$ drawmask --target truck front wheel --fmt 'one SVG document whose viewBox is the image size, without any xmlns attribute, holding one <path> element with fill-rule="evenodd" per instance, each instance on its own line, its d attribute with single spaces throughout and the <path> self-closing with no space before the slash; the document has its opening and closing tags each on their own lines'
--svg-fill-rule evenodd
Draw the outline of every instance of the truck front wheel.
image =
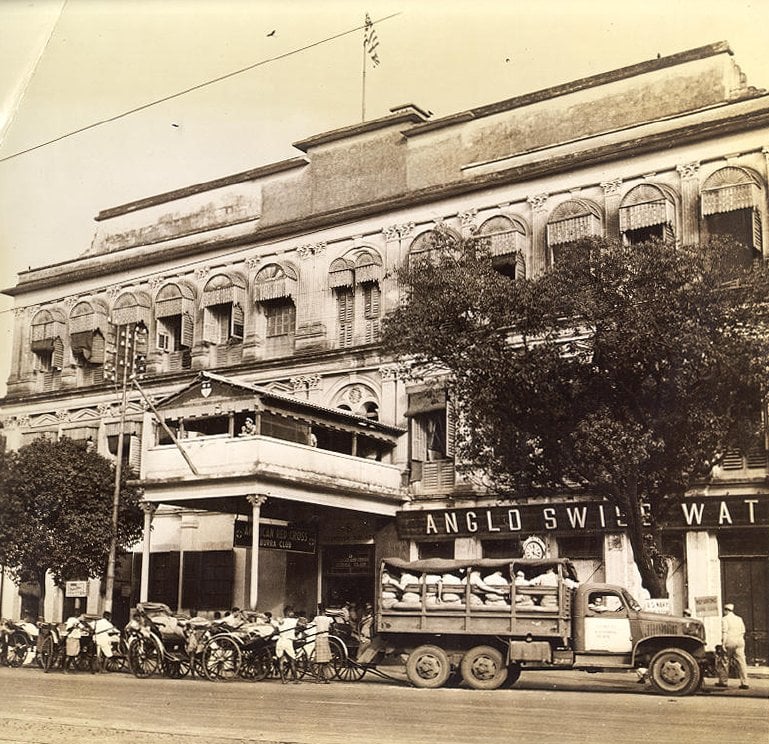
<svg viewBox="0 0 769 744">
<path fill-rule="evenodd" d="M 470 688 L 489 690 L 498 688 L 505 682 L 508 672 L 501 653 L 495 648 L 488 646 L 479 646 L 471 649 L 464 655 L 460 666 L 463 678 Z"/>
<path fill-rule="evenodd" d="M 650 663 L 649 674 L 652 686 L 657 693 L 662 694 L 680 696 L 692 694 L 699 688 L 701 680 L 701 670 L 695 658 L 685 650 L 669 648 L 662 650 L 655 654 Z"/>
<path fill-rule="evenodd" d="M 439 647 L 432 645 L 423 645 L 411 652 L 406 663 L 406 671 L 408 679 L 415 687 L 432 689 L 442 687 L 449 677 L 451 670 L 450 661 L 445 651 Z"/>
</svg>

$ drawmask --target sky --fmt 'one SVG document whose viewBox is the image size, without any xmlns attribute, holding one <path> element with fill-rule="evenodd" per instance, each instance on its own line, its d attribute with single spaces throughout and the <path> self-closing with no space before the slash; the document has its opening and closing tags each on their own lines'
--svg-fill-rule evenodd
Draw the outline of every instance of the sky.
<svg viewBox="0 0 769 744">
<path fill-rule="evenodd" d="M 376 25 L 380 65 L 366 67 L 365 119 L 378 118 L 400 104 L 414 103 L 438 117 L 583 77 L 722 40 L 728 41 L 750 84 L 769 89 L 769 53 L 766 42 L 769 0 L 647 0 L 635 3 L 597 0 L 172 0 L 0 0 L 0 288 L 14 286 L 18 271 L 76 258 L 90 248 L 97 212 L 133 200 L 236 173 L 301 154 L 290 143 L 362 120 L 363 22 L 367 12 Z M 10 348 L 10 299 L 0 297 L 0 350 Z M 7 354 L 0 354 L 0 395 L 4 393 Z"/>
</svg>

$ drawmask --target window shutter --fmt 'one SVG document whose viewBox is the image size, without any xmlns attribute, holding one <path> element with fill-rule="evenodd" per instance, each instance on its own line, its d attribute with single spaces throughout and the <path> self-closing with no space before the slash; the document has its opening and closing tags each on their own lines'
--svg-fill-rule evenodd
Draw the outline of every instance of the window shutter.
<svg viewBox="0 0 769 744">
<path fill-rule="evenodd" d="M 53 341 L 53 347 L 51 355 L 51 366 L 53 370 L 61 371 L 64 366 L 64 348 L 63 343 L 60 337 L 56 337 Z"/>
<path fill-rule="evenodd" d="M 129 446 L 128 465 L 137 475 L 140 471 L 141 459 L 141 441 L 139 437 L 135 435 L 131 435 L 129 441 Z"/>
<path fill-rule="evenodd" d="M 447 401 L 446 408 L 446 456 L 453 459 L 455 445 L 456 423 L 456 417 L 453 404 L 449 401 Z"/>
<path fill-rule="evenodd" d="M 354 301 L 354 293 L 348 289 L 344 289 L 337 292 L 338 317 L 339 331 L 339 346 L 344 347 L 351 346 L 353 339 Z"/>
<path fill-rule="evenodd" d="M 373 343 L 379 340 L 381 327 L 381 321 L 377 319 L 375 320 L 366 320 L 366 332 L 365 343 Z"/>
<path fill-rule="evenodd" d="M 231 323 L 229 337 L 235 339 L 242 339 L 244 332 L 244 311 L 240 304 L 234 302 L 231 309 Z"/>
<path fill-rule="evenodd" d="M 673 227 L 670 223 L 664 223 L 662 227 L 663 241 L 667 243 L 671 243 L 675 242 L 675 233 Z"/>
<path fill-rule="evenodd" d="M 753 247 L 761 256 L 762 252 L 762 237 L 761 216 L 759 210 L 754 208 L 752 212 L 752 229 Z"/>
<path fill-rule="evenodd" d="M 89 361 L 91 365 L 103 365 L 105 360 L 106 344 L 105 339 L 101 332 L 97 329 L 93 334 L 91 349 L 91 355 Z"/>
<path fill-rule="evenodd" d="M 203 341 L 213 344 L 216 344 L 220 342 L 219 330 L 219 321 L 215 312 L 212 308 L 206 307 L 204 310 Z"/>
<path fill-rule="evenodd" d="M 370 319 L 379 318 L 380 314 L 381 297 L 381 293 L 378 283 L 367 283 L 364 287 L 364 317 Z"/>
<path fill-rule="evenodd" d="M 411 420 L 411 459 L 419 462 L 426 460 L 427 441 L 426 428 L 423 421 L 418 417 L 413 417 Z"/>
<path fill-rule="evenodd" d="M 182 347 L 191 348 L 193 344 L 193 322 L 192 317 L 189 313 L 185 312 L 181 314 L 181 321 L 180 344 Z"/>
</svg>

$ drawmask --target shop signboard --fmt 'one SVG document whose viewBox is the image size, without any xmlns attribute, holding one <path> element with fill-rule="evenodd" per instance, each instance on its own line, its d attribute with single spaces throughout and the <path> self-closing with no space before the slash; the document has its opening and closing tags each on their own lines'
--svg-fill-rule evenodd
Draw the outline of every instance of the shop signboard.
<svg viewBox="0 0 769 744">
<path fill-rule="evenodd" d="M 269 524 L 259 524 L 259 549 L 272 549 L 298 553 L 315 554 L 317 550 L 317 530 L 304 525 L 294 524 L 283 525 Z M 236 520 L 234 527 L 234 547 L 252 547 L 253 535 L 253 524 L 244 520 Z"/>
<path fill-rule="evenodd" d="M 694 597 L 694 614 L 696 618 L 713 617 L 718 617 L 719 615 L 718 597 L 714 595 Z"/>
</svg>

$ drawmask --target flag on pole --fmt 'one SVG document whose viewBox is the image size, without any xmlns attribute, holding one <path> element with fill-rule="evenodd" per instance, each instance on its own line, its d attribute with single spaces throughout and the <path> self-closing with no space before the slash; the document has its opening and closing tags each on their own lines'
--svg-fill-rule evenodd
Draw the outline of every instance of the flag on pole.
<svg viewBox="0 0 769 744">
<path fill-rule="evenodd" d="M 364 35 L 364 47 L 367 51 L 370 58 L 374 66 L 378 66 L 380 62 L 377 51 L 379 43 L 375 28 L 367 12 L 365 16 Z"/>
</svg>

